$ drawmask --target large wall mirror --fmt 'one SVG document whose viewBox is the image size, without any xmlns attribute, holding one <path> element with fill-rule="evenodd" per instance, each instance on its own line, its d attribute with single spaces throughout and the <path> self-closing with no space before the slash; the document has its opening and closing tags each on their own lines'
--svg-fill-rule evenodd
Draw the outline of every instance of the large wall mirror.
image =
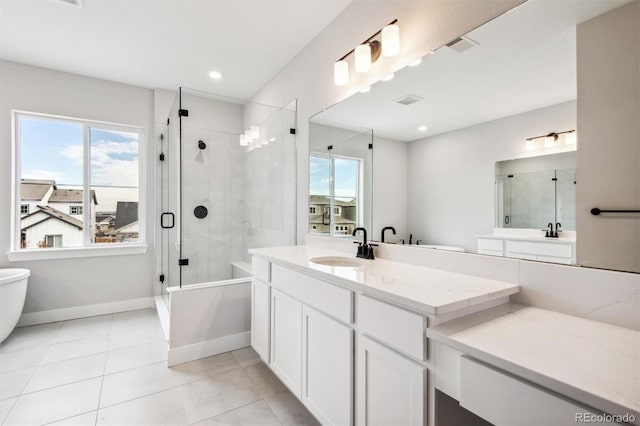
<svg viewBox="0 0 640 426">
<path fill-rule="evenodd" d="M 445 249 L 626 271 L 640 272 L 640 135 L 640 0 L 531 0 L 452 42 L 396 73 L 393 80 L 375 83 L 367 93 L 358 93 L 312 117 L 310 125 L 310 232 L 348 236 L 347 226 L 365 225 L 377 241 L 382 227 L 393 226 L 397 235 L 387 234 L 387 242 L 414 245 L 418 249 Z M 338 160 L 344 159 L 345 176 L 353 176 L 340 194 Z M 332 217 L 352 208 L 347 225 L 341 225 Z M 320 210 L 329 214 L 324 220 L 314 217 Z M 595 207 L 605 211 L 598 215 L 590 213 Z"/>
</svg>

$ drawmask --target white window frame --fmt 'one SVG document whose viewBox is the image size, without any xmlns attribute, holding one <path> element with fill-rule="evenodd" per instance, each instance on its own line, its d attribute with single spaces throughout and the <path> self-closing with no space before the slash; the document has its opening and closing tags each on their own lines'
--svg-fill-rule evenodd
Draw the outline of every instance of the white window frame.
<svg viewBox="0 0 640 426">
<path fill-rule="evenodd" d="M 342 207 L 335 205 L 335 159 L 343 159 L 357 162 L 358 168 L 356 187 L 357 188 L 356 199 L 358 199 L 356 216 L 357 220 L 355 226 L 359 226 L 358 223 L 364 223 L 363 205 L 364 203 L 363 197 L 364 167 L 364 160 L 361 158 L 315 152 L 311 152 L 310 155 L 312 157 L 328 159 L 330 163 L 329 167 L 330 173 L 329 179 L 330 181 L 330 195 L 327 197 L 330 199 L 329 212 L 334 212 L 336 207 L 340 214 L 330 214 L 329 233 L 328 233 L 330 237 L 344 237 L 345 235 L 336 233 L 334 217 L 340 215 Z"/>
<path fill-rule="evenodd" d="M 75 258 L 114 255 L 126 255 L 146 253 L 148 247 L 146 241 L 146 181 L 146 127 L 102 121 L 54 115 L 21 110 L 12 110 L 12 174 L 11 245 L 10 250 L 7 254 L 10 261 L 18 261 Z M 19 121 L 19 117 L 33 117 L 39 119 L 83 125 L 83 147 L 84 151 L 83 174 L 83 206 L 90 206 L 90 167 L 91 163 L 90 152 L 90 128 L 96 128 L 115 131 L 125 131 L 138 134 L 138 218 L 139 228 L 138 241 L 134 243 L 121 242 L 117 243 L 102 244 L 90 243 L 90 233 L 84 225 L 84 245 L 80 247 L 52 248 L 44 249 L 22 249 L 20 224 L 21 220 L 20 208 L 21 202 L 20 186 L 21 174 L 21 139 Z M 91 210 L 83 208 L 83 224 L 90 224 Z"/>
</svg>

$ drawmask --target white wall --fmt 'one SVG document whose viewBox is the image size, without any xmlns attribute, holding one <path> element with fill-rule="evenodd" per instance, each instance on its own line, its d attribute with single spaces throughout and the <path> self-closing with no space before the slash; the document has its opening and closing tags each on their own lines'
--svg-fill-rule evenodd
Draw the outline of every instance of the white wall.
<svg viewBox="0 0 640 426">
<path fill-rule="evenodd" d="M 374 136 L 373 163 L 373 228 L 372 239 L 380 240 L 380 230 L 387 226 L 393 226 L 397 233 L 393 235 L 389 230 L 384 237 L 387 242 L 398 242 L 402 239 L 408 242 L 407 212 L 408 192 L 408 144 L 405 142 L 381 138 Z"/>
<path fill-rule="evenodd" d="M 591 215 L 590 210 L 595 207 L 603 209 L 640 209 L 640 78 L 640 0 L 636 1 L 579 25 L 577 31 L 578 83 L 578 120 L 579 132 L 577 206 L 577 225 L 581 232 L 577 236 L 577 263 L 589 266 L 640 272 L 640 220 L 637 215 Z"/>
<path fill-rule="evenodd" d="M 152 292 L 154 253 L 153 246 L 154 194 L 153 185 L 149 184 L 145 195 L 148 205 L 146 218 L 148 224 L 147 241 L 150 247 L 146 254 L 61 260 L 9 262 L 6 253 L 10 247 L 10 211 L 8 207 L 11 196 L 11 108 L 35 112 L 126 124 L 145 128 L 147 141 L 146 172 L 148 182 L 153 182 L 155 161 L 153 155 L 153 93 L 148 89 L 4 61 L 0 62 L 0 199 L 4 200 L 6 208 L 0 209 L 0 267 L 23 267 L 31 270 L 24 313 L 85 305 L 105 303 L 151 296 Z"/>
<path fill-rule="evenodd" d="M 438 244 L 459 246 L 474 252 L 477 246 L 476 234 L 491 234 L 494 222 L 494 198 L 495 162 L 530 156 L 525 150 L 525 138 L 548 133 L 552 131 L 574 129 L 576 125 L 576 101 L 565 103 L 516 115 L 420 140 L 408 143 L 408 226 L 415 239 L 423 240 L 425 244 Z"/>
<path fill-rule="evenodd" d="M 298 242 L 303 243 L 307 231 L 308 175 L 308 121 L 309 117 L 354 93 L 359 89 L 372 83 L 418 58 L 481 25 L 520 4 L 524 0 L 491 0 L 479 1 L 457 0 L 408 1 L 394 0 L 356 0 L 313 40 L 268 84 L 254 97 L 254 101 L 274 105 L 282 105 L 294 98 L 298 98 L 297 161 L 297 212 Z M 333 84 L 333 63 L 393 19 L 398 19 L 401 33 L 401 53 L 393 58 L 383 58 L 374 64 L 371 72 L 353 77 L 350 85 L 339 87 Z"/>
</svg>

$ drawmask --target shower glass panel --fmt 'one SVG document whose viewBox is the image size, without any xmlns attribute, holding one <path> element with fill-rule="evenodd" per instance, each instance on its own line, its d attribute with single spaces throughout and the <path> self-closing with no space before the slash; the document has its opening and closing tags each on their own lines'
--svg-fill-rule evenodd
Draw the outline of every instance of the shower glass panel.
<svg viewBox="0 0 640 426">
<path fill-rule="evenodd" d="M 160 190 L 158 196 L 160 223 L 158 234 L 160 249 L 158 254 L 159 260 L 158 283 L 159 289 L 158 293 L 165 299 L 165 305 L 169 306 L 167 287 L 180 286 L 178 261 L 179 257 L 178 226 L 177 219 L 179 212 L 179 139 L 180 132 L 178 112 L 179 100 L 176 95 L 169 115 L 160 133 L 157 150 L 159 163 L 158 167 L 159 173 L 158 177 Z"/>
<path fill-rule="evenodd" d="M 241 101 L 194 90 L 181 88 L 178 110 L 180 132 L 179 149 L 179 205 L 177 218 L 179 243 L 178 257 L 173 265 L 180 265 L 179 282 L 181 286 L 232 279 L 232 265 L 236 262 L 250 262 L 248 248 L 295 244 L 295 102 L 285 107 L 275 107 Z M 247 147 L 239 144 L 246 129 L 251 141 Z"/>
<path fill-rule="evenodd" d="M 562 224 L 561 228 L 565 230 L 576 230 L 576 193 L 575 189 L 576 183 L 576 174 L 575 170 L 572 169 L 568 170 L 556 170 L 556 221 Z"/>
</svg>

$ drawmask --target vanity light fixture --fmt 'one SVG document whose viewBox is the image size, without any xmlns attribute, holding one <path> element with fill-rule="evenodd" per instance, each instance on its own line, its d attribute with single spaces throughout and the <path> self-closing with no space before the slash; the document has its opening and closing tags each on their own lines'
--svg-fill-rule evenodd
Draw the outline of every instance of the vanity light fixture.
<svg viewBox="0 0 640 426">
<path fill-rule="evenodd" d="M 543 140 L 543 145 L 546 149 L 555 147 L 560 144 L 559 139 L 561 135 L 564 135 L 563 139 L 565 145 L 576 145 L 576 129 L 571 130 L 564 131 L 558 132 L 552 132 L 548 134 L 529 138 L 526 139 L 526 145 L 525 147 L 526 151 L 533 151 L 537 149 L 538 141 Z"/>
<path fill-rule="evenodd" d="M 387 57 L 398 55 L 400 47 L 399 29 L 396 19 L 391 22 L 334 63 L 334 83 L 338 86 L 343 86 L 349 84 L 349 64 L 347 60 L 348 56 L 354 53 L 355 72 L 362 73 L 370 71 L 372 63 L 377 61 L 381 55 Z M 380 40 L 375 39 L 380 34 Z"/>
</svg>

